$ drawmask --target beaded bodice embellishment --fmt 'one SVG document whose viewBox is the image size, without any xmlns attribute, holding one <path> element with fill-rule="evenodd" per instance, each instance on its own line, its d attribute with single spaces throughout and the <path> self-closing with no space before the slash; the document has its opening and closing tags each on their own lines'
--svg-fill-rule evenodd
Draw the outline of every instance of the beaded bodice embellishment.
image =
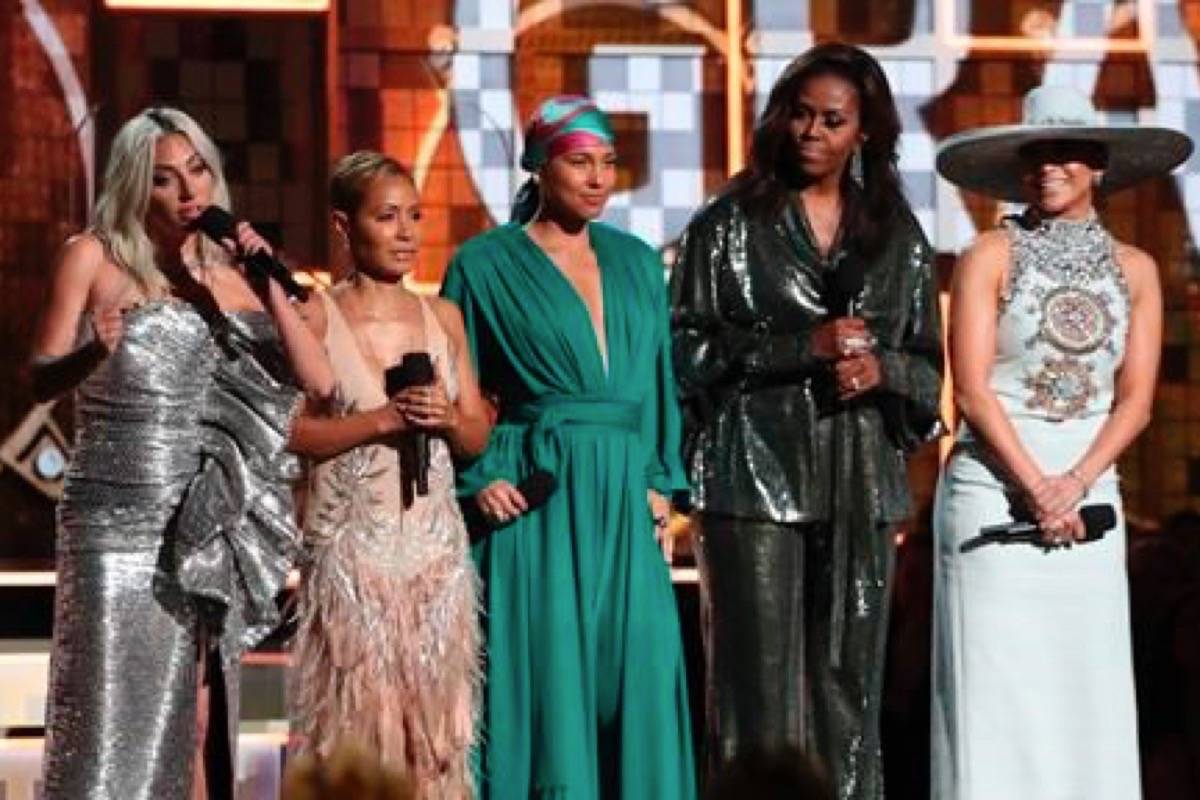
<svg viewBox="0 0 1200 800">
<path fill-rule="evenodd" d="M 1035 323 L 1024 338 L 1024 377 L 1025 407 L 1031 411 L 1057 420 L 1083 416 L 1101 396 L 1101 383 L 1111 384 L 1110 368 L 1119 362 L 1123 348 L 1122 321 L 1128 318 L 1129 292 L 1114 256 L 1113 240 L 1097 219 L 1081 220 L 1047 220 L 1028 225 L 1011 220 L 1008 225 L 1012 239 L 1012 266 L 1007 289 L 1000 305 L 1001 314 L 1020 314 Z M 1103 382 L 1097 378 L 1100 369 L 1107 371 Z"/>
</svg>

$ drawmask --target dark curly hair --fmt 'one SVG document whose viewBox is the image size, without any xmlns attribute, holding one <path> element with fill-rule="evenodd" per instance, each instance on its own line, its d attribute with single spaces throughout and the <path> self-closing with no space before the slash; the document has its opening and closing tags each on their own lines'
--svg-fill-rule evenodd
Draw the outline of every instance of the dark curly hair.
<svg viewBox="0 0 1200 800">
<path fill-rule="evenodd" d="M 877 61 L 865 51 L 849 44 L 830 42 L 814 46 L 790 63 L 772 89 L 765 109 L 755 128 L 749 165 L 731 181 L 731 190 L 750 214 L 764 217 L 775 216 L 785 205 L 789 188 L 795 188 L 796 167 L 789 124 L 795 113 L 795 102 L 804 84 L 815 76 L 834 75 L 854 85 L 859 98 L 861 127 L 866 138 L 861 147 L 863 190 L 854 192 L 847 184 L 852 180 L 847 169 L 843 179 L 850 217 L 846 233 L 865 256 L 875 253 L 884 243 L 893 222 L 908 206 L 902 191 L 897 165 L 896 145 L 902 127 L 886 76 Z"/>
</svg>

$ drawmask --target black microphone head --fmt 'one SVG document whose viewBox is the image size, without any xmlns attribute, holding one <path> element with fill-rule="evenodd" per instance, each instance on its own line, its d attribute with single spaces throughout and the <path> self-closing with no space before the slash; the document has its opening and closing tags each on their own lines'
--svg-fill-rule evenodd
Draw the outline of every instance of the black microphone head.
<svg viewBox="0 0 1200 800">
<path fill-rule="evenodd" d="M 435 375 L 432 360 L 428 352 L 420 351 L 405 353 L 401 361 L 402 368 L 412 377 L 414 385 L 423 385 L 435 382 Z"/>
<path fill-rule="evenodd" d="M 527 511 L 533 510 L 544 504 L 557 488 L 557 478 L 547 470 L 538 470 L 527 477 L 518 484 L 517 488 L 525 499 L 527 504 Z"/>
<path fill-rule="evenodd" d="M 405 354 L 400 363 L 388 368 L 385 372 L 385 385 L 387 394 L 391 396 L 406 388 L 414 386 L 424 386 L 435 382 L 435 376 L 432 361 L 428 353 L 419 351 Z"/>
<path fill-rule="evenodd" d="M 845 257 L 833 272 L 828 288 L 826 304 L 828 312 L 834 316 L 843 316 L 849 313 L 853 302 L 863 290 L 865 282 L 865 275 L 862 263 L 855 257 Z"/>
<path fill-rule="evenodd" d="M 848 258 L 843 260 L 834 273 L 834 284 L 838 292 L 849 298 L 853 298 L 863 290 L 865 282 L 865 276 L 858 259 Z"/>
<path fill-rule="evenodd" d="M 1079 513 L 1081 519 L 1085 526 L 1087 540 L 1095 540 L 1100 538 L 1109 530 L 1113 529 L 1116 525 L 1116 513 L 1112 505 L 1106 504 L 1095 504 L 1081 507 Z"/>
<path fill-rule="evenodd" d="M 201 231 L 212 240 L 219 242 L 224 239 L 232 239 L 236 241 L 237 235 L 237 223 L 235 217 L 224 209 L 216 205 L 209 205 L 204 210 L 192 223 L 192 227 Z"/>
</svg>

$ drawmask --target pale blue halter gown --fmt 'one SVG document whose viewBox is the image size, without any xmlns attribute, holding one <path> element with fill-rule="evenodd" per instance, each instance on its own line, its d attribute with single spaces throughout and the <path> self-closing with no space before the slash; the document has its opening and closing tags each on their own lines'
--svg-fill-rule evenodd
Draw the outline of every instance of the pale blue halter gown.
<svg viewBox="0 0 1200 800">
<path fill-rule="evenodd" d="M 1120 800 L 1140 797 L 1135 703 L 1131 656 L 1124 525 L 1116 471 L 1111 467 L 1096 479 L 1083 503 L 1113 505 L 1118 525 L 1098 541 L 1051 550 L 1034 543 L 980 543 L 980 527 L 1012 520 L 1007 494 L 1014 489 L 965 424 L 938 488 L 935 513 L 935 576 L 933 680 L 933 797 L 945 800 Z M 1013 250 L 1010 271 L 998 314 L 995 359 L 989 383 L 1011 418 L 1021 440 L 1047 474 L 1063 474 L 1087 450 L 1109 415 L 1128 330 L 1130 295 L 1114 256 L 1114 241 L 1096 219 L 1082 221 L 1052 220 L 1024 227 L 1014 219 L 1005 222 Z"/>
</svg>

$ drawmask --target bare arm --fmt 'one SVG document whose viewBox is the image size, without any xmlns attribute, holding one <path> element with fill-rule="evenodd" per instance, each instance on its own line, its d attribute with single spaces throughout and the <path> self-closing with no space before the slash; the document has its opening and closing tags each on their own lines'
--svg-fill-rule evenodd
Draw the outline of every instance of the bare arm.
<svg viewBox="0 0 1200 800">
<path fill-rule="evenodd" d="M 309 396 L 321 399 L 329 399 L 334 389 L 334 375 L 324 348 L 295 309 L 278 283 L 271 280 L 265 302 L 268 310 L 274 319 L 285 351 L 301 387 Z"/>
<path fill-rule="evenodd" d="M 306 401 L 304 412 L 297 417 L 293 425 L 288 448 L 296 453 L 321 461 L 341 454 L 359 446 L 370 443 L 384 443 L 406 428 L 405 421 L 395 402 L 390 402 L 378 408 L 337 417 L 329 416 L 330 401 L 315 400 L 311 398 Z M 324 305 L 317 293 L 313 292 L 306 303 L 293 307 L 317 342 L 323 342 L 328 322 Z"/>
<path fill-rule="evenodd" d="M 1032 495 L 1043 479 L 1042 470 L 1022 443 L 1006 412 L 988 383 L 994 361 L 999 300 L 1010 258 L 1010 249 L 1007 237 L 1002 231 L 984 233 L 960 257 L 952 275 L 949 320 L 949 349 L 956 404 L 973 431 L 986 445 L 1009 475 L 1028 495 Z"/>
<path fill-rule="evenodd" d="M 264 305 L 275 321 L 283 347 L 300 386 L 309 396 L 321 401 L 326 400 L 332 395 L 335 383 L 332 369 L 321 341 L 301 317 L 277 282 L 268 279 L 265 291 L 260 296 Z M 238 224 L 238 248 L 241 252 L 250 253 L 261 251 L 272 252 L 269 245 L 248 223 L 242 222 Z"/>
<path fill-rule="evenodd" d="M 1131 311 L 1125 354 L 1117 376 L 1114 403 L 1109 415 L 1089 448 L 1072 469 L 1088 487 L 1112 464 L 1142 431 L 1150 421 L 1160 353 L 1162 332 L 1162 299 L 1156 264 L 1147 254 L 1133 247 L 1122 245 L 1118 247 L 1117 257 L 1130 291 Z"/>
<path fill-rule="evenodd" d="M 77 346 L 76 342 L 81 318 L 88 307 L 99 272 L 105 260 L 103 247 L 95 237 L 85 234 L 69 240 L 60 251 L 53 275 L 48 302 L 39 321 L 32 350 L 30 368 L 34 394 L 38 402 L 44 402 L 74 388 L 107 356 L 120 334 L 120 309 L 98 309 L 95 315 L 96 335 L 87 343 Z"/>
<path fill-rule="evenodd" d="M 361 445 L 375 443 L 387 444 L 392 437 L 406 429 L 405 419 L 394 401 L 375 409 L 354 413 L 340 417 L 329 417 L 320 414 L 310 401 L 302 414 L 298 416 L 293 424 L 289 441 L 289 448 L 292 452 L 321 461 L 341 454 Z"/>
<path fill-rule="evenodd" d="M 452 302 L 438 298 L 433 301 L 433 308 L 451 343 L 451 356 L 454 360 L 458 378 L 458 393 L 449 424 L 441 428 L 456 455 L 466 458 L 475 458 L 483 452 L 487 445 L 492 425 L 491 418 L 480 390 L 467 344 L 462 313 Z"/>
</svg>

